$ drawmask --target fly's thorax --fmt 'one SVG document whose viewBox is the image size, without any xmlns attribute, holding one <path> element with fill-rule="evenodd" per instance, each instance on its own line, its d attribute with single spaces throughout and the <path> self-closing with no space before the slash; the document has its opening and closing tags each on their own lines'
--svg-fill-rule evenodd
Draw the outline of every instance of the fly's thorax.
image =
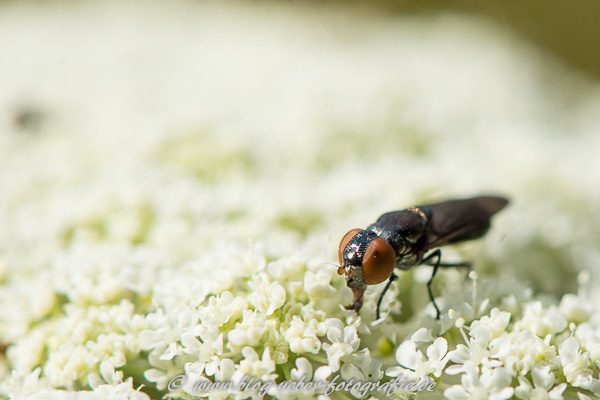
<svg viewBox="0 0 600 400">
<path fill-rule="evenodd" d="M 408 253 L 403 255 L 396 258 L 396 268 L 403 270 L 407 270 L 421 263 L 423 256 L 422 252 L 418 252 L 414 250 Z"/>
<path fill-rule="evenodd" d="M 390 244 L 393 248 L 398 258 L 399 262 L 406 263 L 412 256 L 411 254 L 418 245 L 419 241 L 423 239 L 426 233 L 429 220 L 427 209 L 412 207 L 408 209 L 386 213 L 380 216 L 376 222 L 368 227 L 367 229 L 371 230 Z"/>
</svg>

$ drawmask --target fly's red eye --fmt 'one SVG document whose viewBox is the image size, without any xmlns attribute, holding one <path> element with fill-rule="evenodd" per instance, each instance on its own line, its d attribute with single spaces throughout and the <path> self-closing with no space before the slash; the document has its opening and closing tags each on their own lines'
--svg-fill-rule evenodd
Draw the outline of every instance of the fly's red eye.
<svg viewBox="0 0 600 400">
<path fill-rule="evenodd" d="M 392 274 L 394 270 L 396 262 L 396 255 L 391 245 L 381 238 L 377 238 L 368 246 L 363 259 L 362 267 L 363 279 L 369 285 L 378 284 L 388 279 Z"/>
<path fill-rule="evenodd" d="M 362 231 L 362 229 L 354 229 L 350 231 L 342 238 L 342 239 L 340 243 L 338 254 L 339 260 L 340 265 L 343 265 L 343 253 L 346 246 L 351 239 L 358 233 Z"/>
</svg>

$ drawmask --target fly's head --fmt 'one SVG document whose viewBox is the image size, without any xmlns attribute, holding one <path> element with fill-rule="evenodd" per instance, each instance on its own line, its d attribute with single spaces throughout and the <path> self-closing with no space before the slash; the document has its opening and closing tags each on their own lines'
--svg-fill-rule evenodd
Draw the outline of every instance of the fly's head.
<svg viewBox="0 0 600 400">
<path fill-rule="evenodd" d="M 374 231 L 359 229 L 353 229 L 346 234 L 342 239 L 340 243 L 338 254 L 340 266 L 337 273 L 341 275 L 345 274 L 347 285 L 353 292 L 354 298 L 353 304 L 348 307 L 357 311 L 361 309 L 363 295 L 368 285 L 373 285 L 378 284 L 390 278 L 394 270 L 396 263 L 396 253 L 390 244 L 381 238 Z"/>
</svg>

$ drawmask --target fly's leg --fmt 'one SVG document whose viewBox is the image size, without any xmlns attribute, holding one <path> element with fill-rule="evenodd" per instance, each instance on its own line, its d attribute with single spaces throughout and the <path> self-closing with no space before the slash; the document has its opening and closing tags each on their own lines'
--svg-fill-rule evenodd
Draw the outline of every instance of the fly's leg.
<svg viewBox="0 0 600 400">
<path fill-rule="evenodd" d="M 436 274 L 440 266 L 441 255 L 441 251 L 438 249 L 431 253 L 422 260 L 422 264 L 432 265 L 433 269 L 432 274 L 427 284 L 427 287 L 430 298 L 436 310 L 436 319 L 439 320 L 440 318 L 440 312 L 439 308 L 436 303 L 432 292 L 431 285 Z M 437 258 L 436 262 L 434 263 L 431 261 L 435 258 Z"/>
<path fill-rule="evenodd" d="M 432 292 L 431 286 L 434 278 L 437 272 L 440 267 L 445 268 L 455 267 L 460 268 L 466 268 L 470 271 L 472 266 L 470 262 L 450 263 L 441 263 L 441 251 L 438 249 L 428 255 L 422 260 L 421 264 L 433 266 L 432 274 L 427 284 L 427 286 L 430 298 L 436 310 L 436 319 L 440 320 L 440 311 L 434 299 Z M 431 261 L 436 258 L 435 262 Z"/>
<path fill-rule="evenodd" d="M 392 283 L 394 281 L 398 278 L 397 277 L 393 272 L 379 298 L 377 303 L 376 314 L 377 321 L 380 317 L 380 306 L 382 302 L 382 300 Z"/>
</svg>

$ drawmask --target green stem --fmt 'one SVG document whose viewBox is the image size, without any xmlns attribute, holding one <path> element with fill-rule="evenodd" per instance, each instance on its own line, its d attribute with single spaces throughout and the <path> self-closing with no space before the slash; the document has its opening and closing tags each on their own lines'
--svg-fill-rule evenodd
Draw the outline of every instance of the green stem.
<svg viewBox="0 0 600 400">
<path fill-rule="evenodd" d="M 325 358 L 321 356 L 315 355 L 306 355 L 305 357 L 310 360 L 324 365 L 328 365 L 328 360 Z"/>
</svg>

